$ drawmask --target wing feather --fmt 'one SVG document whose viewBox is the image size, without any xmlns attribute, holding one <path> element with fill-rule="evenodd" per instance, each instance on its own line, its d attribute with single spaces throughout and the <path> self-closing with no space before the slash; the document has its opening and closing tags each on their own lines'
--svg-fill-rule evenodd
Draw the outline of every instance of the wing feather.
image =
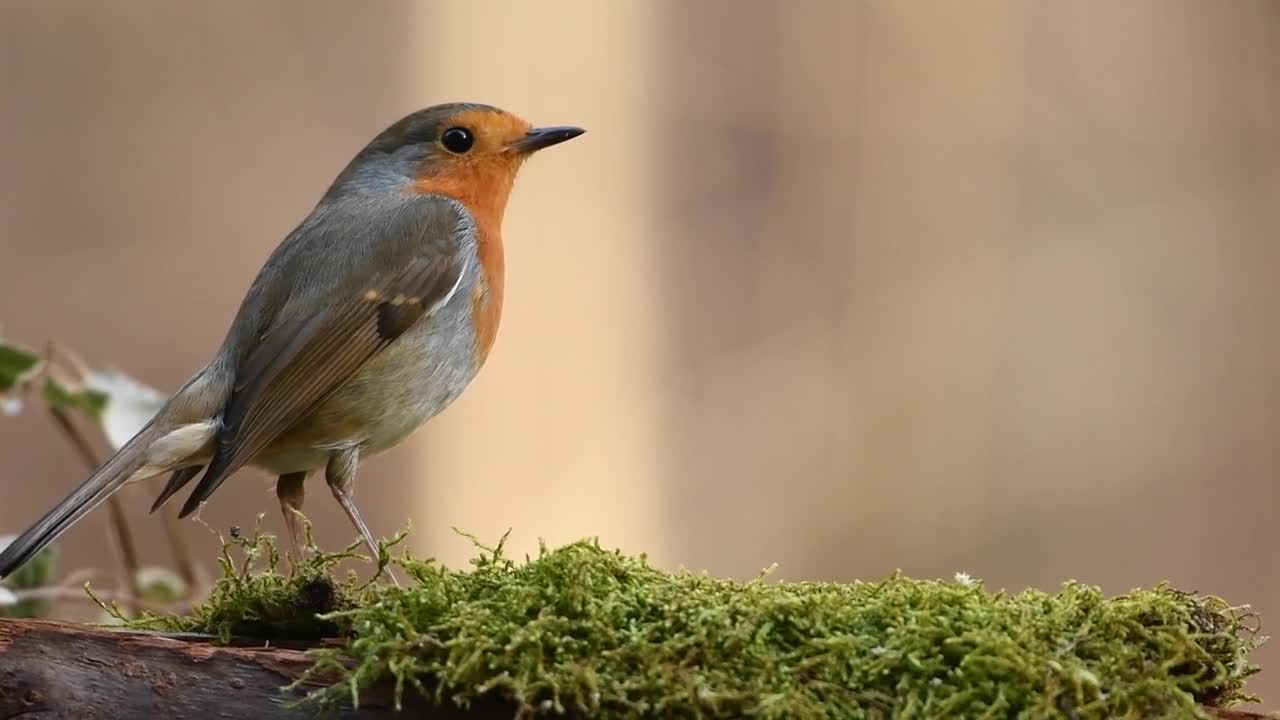
<svg viewBox="0 0 1280 720">
<path fill-rule="evenodd" d="M 439 221 L 402 223 L 393 236 L 378 240 L 393 246 L 371 254 L 365 266 L 348 269 L 343 287 L 333 289 L 339 296 L 311 316 L 285 312 L 268 329 L 261 342 L 248 357 L 223 416 L 223 426 L 217 439 L 217 448 L 208 468 L 179 513 L 179 518 L 191 514 L 229 476 L 350 380 L 367 361 L 449 300 L 461 282 L 465 263 L 458 238 L 446 243 L 424 235 L 440 231 Z M 461 214 L 450 208 L 455 217 L 449 231 L 455 234 L 467 231 Z"/>
</svg>

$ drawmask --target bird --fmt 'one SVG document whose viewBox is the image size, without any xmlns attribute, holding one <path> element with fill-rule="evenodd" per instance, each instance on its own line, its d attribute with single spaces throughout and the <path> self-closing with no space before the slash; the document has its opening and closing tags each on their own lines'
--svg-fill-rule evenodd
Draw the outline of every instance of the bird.
<svg viewBox="0 0 1280 720">
<path fill-rule="evenodd" d="M 211 360 L 169 397 L 151 419 L 108 460 L 0 552 L 0 580 L 11 574 L 126 484 L 170 473 L 151 509 L 152 514 L 199 476 L 177 516 L 184 519 L 197 511 L 231 474 L 248 465 L 276 476 L 276 494 L 295 552 L 299 547 L 299 518 L 309 475 L 321 471 L 332 494 L 363 541 L 377 557 L 379 546 L 353 499 L 359 462 L 393 447 L 456 401 L 491 355 L 503 308 L 505 266 L 502 233 L 503 216 L 519 169 L 532 154 L 584 134 L 577 126 L 539 126 L 493 105 L 451 101 L 417 110 L 392 123 L 370 140 L 337 175 L 314 207 L 271 253 L 248 288 L 224 338 Z"/>
</svg>

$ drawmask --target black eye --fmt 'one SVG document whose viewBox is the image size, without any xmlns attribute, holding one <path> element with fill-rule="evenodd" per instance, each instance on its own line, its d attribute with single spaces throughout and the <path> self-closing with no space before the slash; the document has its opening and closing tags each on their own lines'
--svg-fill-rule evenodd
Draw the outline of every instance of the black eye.
<svg viewBox="0 0 1280 720">
<path fill-rule="evenodd" d="M 441 135 L 441 142 L 445 148 L 451 152 L 459 154 L 465 153 L 471 149 L 474 143 L 474 137 L 471 132 L 464 128 L 460 127 L 455 127 L 447 130 Z"/>
</svg>

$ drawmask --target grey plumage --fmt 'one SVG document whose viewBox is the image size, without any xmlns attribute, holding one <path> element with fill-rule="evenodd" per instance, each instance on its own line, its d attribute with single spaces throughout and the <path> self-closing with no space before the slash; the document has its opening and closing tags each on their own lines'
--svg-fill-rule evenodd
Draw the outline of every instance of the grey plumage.
<svg viewBox="0 0 1280 720">
<path fill-rule="evenodd" d="M 492 106 L 459 103 L 436 106 L 404 117 L 371 140 L 338 175 L 312 211 L 272 253 L 249 288 L 214 359 L 176 391 L 149 424 L 94 473 L 0 553 L 0 578 L 8 575 L 127 482 L 172 472 L 152 511 L 200 475 L 179 516 L 191 514 L 234 471 L 248 463 L 279 475 L 278 493 L 292 534 L 296 531 L 290 512 L 302 504 L 302 484 L 309 472 L 323 468 L 332 491 L 368 544 L 377 546 L 350 498 L 358 460 L 392 447 L 457 398 L 479 370 L 474 299 L 489 297 L 489 280 L 481 264 L 479 220 L 462 200 L 484 196 L 481 206 L 499 223 L 516 169 L 527 153 L 580 135 L 578 128 L 536 128 Z M 449 150 L 440 141 L 442 131 L 461 121 L 475 138 L 475 152 Z M 464 178 L 440 191 L 419 190 L 415 183 L 440 168 L 452 168 Z M 460 186 L 465 198 L 449 194 Z"/>
</svg>

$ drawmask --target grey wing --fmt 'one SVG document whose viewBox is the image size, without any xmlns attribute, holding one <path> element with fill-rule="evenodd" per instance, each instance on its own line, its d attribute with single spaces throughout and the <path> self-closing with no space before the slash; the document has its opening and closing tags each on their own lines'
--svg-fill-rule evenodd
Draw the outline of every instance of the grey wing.
<svg viewBox="0 0 1280 720">
<path fill-rule="evenodd" d="M 205 473 L 178 515 L 187 517 L 229 476 L 348 381 L 367 361 L 449 300 L 461 283 L 467 258 L 461 238 L 472 231 L 469 219 L 458 203 L 442 198 L 422 198 L 408 204 L 382 228 L 353 229 L 353 235 L 363 232 L 373 234 L 349 239 L 350 244 L 327 260 L 327 268 L 339 267 L 336 281 L 308 285 L 309 301 L 287 303 L 268 327 L 261 342 L 247 353 L 224 414 L 213 457 Z"/>
</svg>

